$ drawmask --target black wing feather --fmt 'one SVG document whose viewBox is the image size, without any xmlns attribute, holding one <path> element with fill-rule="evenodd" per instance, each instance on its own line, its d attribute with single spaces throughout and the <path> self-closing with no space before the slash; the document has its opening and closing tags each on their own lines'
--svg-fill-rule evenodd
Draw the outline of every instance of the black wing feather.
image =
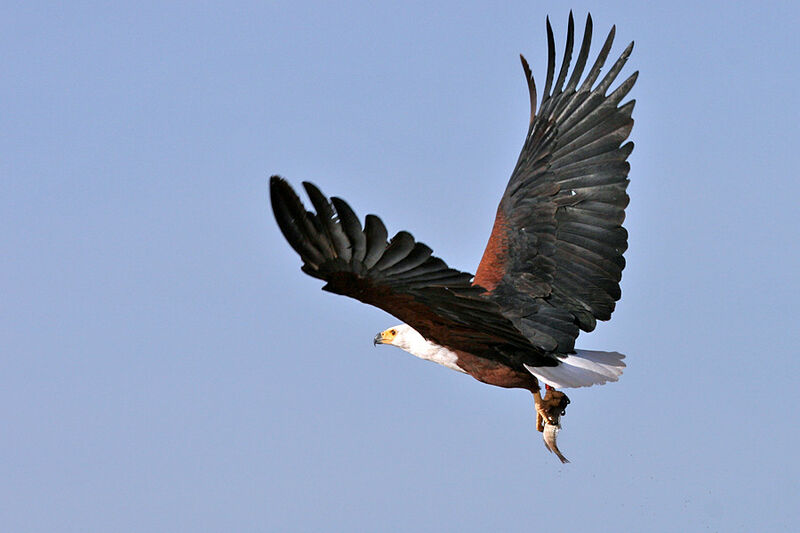
<svg viewBox="0 0 800 533">
<path fill-rule="evenodd" d="M 363 261 L 366 253 L 366 248 L 367 242 L 360 223 L 357 217 L 348 204 L 339 198 L 332 196 L 331 201 L 339 217 L 340 222 L 350 244 L 352 260 L 358 262 Z"/>
<path fill-rule="evenodd" d="M 592 36 L 592 22 L 591 15 L 588 15 L 580 51 L 572 74 L 565 90 L 567 92 L 573 91 L 577 85 L 583 72 L 590 51 Z"/>
<path fill-rule="evenodd" d="M 382 221 L 376 216 L 371 214 L 366 216 L 365 220 L 364 231 L 365 238 L 367 242 L 367 252 L 362 265 L 367 269 L 371 269 L 380 258 L 385 250 L 388 237 L 388 233 Z"/>
<path fill-rule="evenodd" d="M 558 78 L 555 85 L 554 94 L 560 94 L 562 91 L 562 87 L 566 79 L 569 69 L 574 41 L 574 21 L 572 12 L 570 11 L 568 23 L 567 41 L 566 42 L 562 63 Z"/>
</svg>

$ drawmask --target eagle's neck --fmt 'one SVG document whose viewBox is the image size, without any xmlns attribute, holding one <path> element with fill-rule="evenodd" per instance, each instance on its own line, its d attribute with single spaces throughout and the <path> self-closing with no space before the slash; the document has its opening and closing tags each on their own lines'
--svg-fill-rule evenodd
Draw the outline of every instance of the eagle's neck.
<svg viewBox="0 0 800 533">
<path fill-rule="evenodd" d="M 397 333 L 391 344 L 400 348 L 419 358 L 434 362 L 451 369 L 461 372 L 466 371 L 458 366 L 458 357 L 455 352 L 425 339 L 421 334 L 406 324 L 402 324 L 394 327 Z"/>
</svg>

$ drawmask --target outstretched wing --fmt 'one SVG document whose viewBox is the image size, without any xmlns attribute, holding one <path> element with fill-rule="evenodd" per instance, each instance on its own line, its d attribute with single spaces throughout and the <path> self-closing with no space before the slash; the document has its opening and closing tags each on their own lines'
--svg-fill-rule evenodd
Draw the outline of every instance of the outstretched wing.
<svg viewBox="0 0 800 533">
<path fill-rule="evenodd" d="M 378 216 L 367 215 L 363 228 L 347 202 L 335 197 L 328 200 L 312 183 L 302 183 L 317 213 L 307 211 L 289 184 L 280 177 L 273 176 L 270 181 L 271 202 L 278 225 L 289 243 L 303 260 L 302 270 L 309 275 L 327 282 L 323 290 L 352 297 L 385 310 L 410 325 L 428 339 L 441 345 L 500 360 L 506 363 L 532 361 L 540 365 L 555 364 L 555 360 L 544 358 L 502 313 L 496 303 L 482 296 L 485 290 L 471 284 L 472 275 L 450 268 L 424 244 L 415 241 L 411 234 L 401 231 L 387 242 L 387 230 Z"/>
<path fill-rule="evenodd" d="M 608 320 L 621 294 L 619 284 L 624 266 L 623 252 L 627 249 L 627 232 L 622 226 L 628 201 L 626 191 L 629 165 L 626 160 L 633 148 L 633 142 L 622 145 L 632 129 L 634 101 L 619 105 L 634 85 L 638 72 L 632 75 L 608 95 L 608 90 L 631 53 L 634 43 L 629 45 L 600 82 L 595 85 L 612 44 L 615 32 L 612 28 L 594 64 L 581 83 L 591 44 L 592 20 L 588 16 L 583 41 L 572 73 L 567 80 L 574 41 L 574 21 L 570 12 L 566 46 L 561 67 L 553 85 L 556 55 L 552 29 L 547 19 L 548 66 L 541 106 L 537 114 L 537 93 L 533 77 L 525 59 L 521 57 L 529 88 L 531 104 L 531 121 L 523 149 L 500 203 L 490 240 L 476 274 L 475 283 L 485 288 L 522 333 L 543 350 L 570 354 L 580 329 L 591 332 L 599 320 Z"/>
</svg>

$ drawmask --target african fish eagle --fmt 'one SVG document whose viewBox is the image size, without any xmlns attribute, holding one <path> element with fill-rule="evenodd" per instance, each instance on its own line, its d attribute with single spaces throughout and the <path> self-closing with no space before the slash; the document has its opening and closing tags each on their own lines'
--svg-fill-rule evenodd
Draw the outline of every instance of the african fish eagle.
<svg viewBox="0 0 800 533">
<path fill-rule="evenodd" d="M 544 428 L 558 426 L 569 399 L 556 388 L 583 387 L 617 380 L 625 366 L 622 353 L 577 350 L 574 343 L 580 331 L 593 331 L 597 320 L 608 320 L 621 296 L 620 283 L 628 232 L 622 227 L 629 198 L 626 191 L 632 142 L 623 143 L 632 131 L 634 100 L 619 105 L 635 84 L 637 71 L 612 91 L 608 90 L 632 52 L 632 42 L 597 84 L 612 44 L 616 28 L 611 29 L 592 67 L 583 78 L 591 42 L 592 20 L 589 14 L 575 66 L 569 75 L 574 39 L 574 20 L 570 12 L 565 51 L 557 77 L 553 31 L 547 18 L 548 64 L 542 99 L 537 112 L 537 89 L 526 59 L 520 56 L 530 95 L 530 122 L 522 151 L 501 199 L 488 243 L 475 275 L 451 268 L 408 232 L 401 231 L 389 240 L 384 224 L 376 215 L 366 215 L 363 226 L 350 206 L 338 197 L 327 198 L 312 183 L 302 183 L 316 212 L 307 211 L 290 185 L 278 175 L 270 179 L 271 206 L 283 235 L 302 259 L 302 272 L 326 282 L 322 290 L 351 297 L 383 309 L 404 322 L 377 334 L 374 343 L 395 345 L 416 356 L 472 376 L 482 382 L 500 387 L 529 389 L 534 395 L 538 431 L 544 431 L 546 445 L 566 462 Z M 541 397 L 539 380 L 546 384 L 546 396 Z"/>
</svg>

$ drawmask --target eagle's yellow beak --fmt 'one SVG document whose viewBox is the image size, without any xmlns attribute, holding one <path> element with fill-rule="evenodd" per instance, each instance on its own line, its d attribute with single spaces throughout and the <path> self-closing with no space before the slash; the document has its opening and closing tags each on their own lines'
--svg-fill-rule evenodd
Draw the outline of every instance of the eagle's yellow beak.
<svg viewBox="0 0 800 533">
<path fill-rule="evenodd" d="M 376 335 L 373 341 L 373 343 L 375 346 L 379 344 L 391 344 L 393 340 L 397 334 L 397 330 L 393 329 L 388 329 L 381 332 Z"/>
</svg>

